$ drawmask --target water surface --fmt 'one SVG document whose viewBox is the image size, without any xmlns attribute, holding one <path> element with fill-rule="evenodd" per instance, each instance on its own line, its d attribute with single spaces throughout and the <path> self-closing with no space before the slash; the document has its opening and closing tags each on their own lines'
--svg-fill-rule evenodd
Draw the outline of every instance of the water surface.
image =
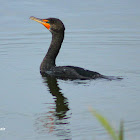
<svg viewBox="0 0 140 140">
<path fill-rule="evenodd" d="M 78 0 L 76 1 L 54 0 L 50 1 L 38 0 L 9 1 L 1 1 L 0 12 L 1 21 L 0 24 L 0 62 L 1 66 L 0 71 L 0 83 L 1 87 L 0 98 L 0 128 L 5 127 L 6 131 L 0 131 L 0 138 L 6 140 L 44 140 L 49 139 L 54 140 L 75 139 L 79 140 L 84 139 L 89 140 L 93 139 L 100 140 L 108 140 L 109 138 L 106 132 L 88 110 L 88 107 L 91 106 L 107 118 L 118 131 L 120 120 L 124 120 L 125 132 L 125 139 L 130 140 L 139 140 L 140 136 L 140 113 L 138 109 L 140 105 L 140 86 L 140 67 L 139 63 L 140 57 L 140 10 L 139 8 L 140 2 L 137 0 L 132 1 L 128 0 L 122 1 L 120 0 L 116 1 L 110 0 L 106 2 L 102 0 L 98 1 L 83 1 Z M 49 46 L 51 39 L 51 33 L 41 25 L 29 19 L 30 16 L 35 16 L 41 18 L 55 17 L 59 18 L 64 22 L 66 29 L 65 39 L 61 50 L 57 60 L 57 65 L 72 65 L 82 67 L 99 72 L 106 75 L 122 76 L 124 79 L 120 81 L 96 80 L 86 81 L 65 81 L 56 79 L 44 78 L 39 74 L 39 66 Z"/>
</svg>

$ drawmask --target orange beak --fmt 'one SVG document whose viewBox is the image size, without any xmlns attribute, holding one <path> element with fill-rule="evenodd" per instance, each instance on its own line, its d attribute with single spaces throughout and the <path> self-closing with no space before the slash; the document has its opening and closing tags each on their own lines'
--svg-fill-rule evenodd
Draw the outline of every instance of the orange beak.
<svg viewBox="0 0 140 140">
<path fill-rule="evenodd" d="M 48 22 L 49 21 L 45 19 L 41 19 L 31 16 L 30 19 L 40 23 L 44 25 L 49 31 L 50 27 L 50 24 L 46 22 Z"/>
</svg>

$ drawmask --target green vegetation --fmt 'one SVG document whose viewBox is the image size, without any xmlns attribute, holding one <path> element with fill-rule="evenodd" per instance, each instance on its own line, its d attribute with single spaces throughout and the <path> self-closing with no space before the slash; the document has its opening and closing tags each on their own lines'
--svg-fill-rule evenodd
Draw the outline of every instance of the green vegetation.
<svg viewBox="0 0 140 140">
<path fill-rule="evenodd" d="M 98 111 L 93 110 L 95 109 L 89 108 L 90 112 L 94 115 L 92 116 L 95 116 L 97 120 L 98 120 L 108 133 L 108 134 L 111 136 L 112 140 L 124 140 L 123 135 L 124 137 L 123 123 L 122 121 L 120 124 L 120 126 L 119 135 L 110 124 L 108 120 L 104 117 L 98 113 L 96 112 Z"/>
</svg>

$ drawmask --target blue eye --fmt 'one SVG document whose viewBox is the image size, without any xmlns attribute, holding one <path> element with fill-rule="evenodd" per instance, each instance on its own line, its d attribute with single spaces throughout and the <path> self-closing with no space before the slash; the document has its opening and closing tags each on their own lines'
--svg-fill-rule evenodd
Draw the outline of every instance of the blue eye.
<svg viewBox="0 0 140 140">
<path fill-rule="evenodd" d="M 50 23 L 50 21 L 45 22 L 48 23 Z"/>
</svg>

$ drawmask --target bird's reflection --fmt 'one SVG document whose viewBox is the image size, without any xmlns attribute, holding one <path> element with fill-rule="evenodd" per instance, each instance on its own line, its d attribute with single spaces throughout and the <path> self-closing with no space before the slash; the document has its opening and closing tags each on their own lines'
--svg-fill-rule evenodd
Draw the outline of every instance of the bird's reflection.
<svg viewBox="0 0 140 140">
<path fill-rule="evenodd" d="M 68 108 L 69 103 L 67 98 L 65 97 L 64 96 L 60 89 L 56 78 L 48 77 L 43 77 L 43 80 L 45 84 L 48 88 L 50 94 L 52 95 L 54 100 L 53 103 L 45 103 L 48 105 L 47 110 L 47 112 L 41 113 L 37 120 L 36 124 L 38 128 L 36 128 L 40 131 L 52 133 L 58 136 L 60 136 L 64 138 L 65 139 L 71 139 L 70 136 L 70 123 L 69 119 L 71 114 L 69 112 L 68 114 L 69 106 Z"/>
<path fill-rule="evenodd" d="M 49 92 L 54 96 L 56 100 L 55 101 L 56 105 L 55 116 L 59 119 L 63 119 L 66 115 L 67 111 L 69 110 L 68 103 L 68 99 L 65 97 L 63 95 L 60 91 L 60 89 L 58 85 L 57 80 L 56 78 L 49 77 L 45 78 L 47 77 L 44 77 L 44 83 L 47 83 L 48 89 L 49 87 Z"/>
</svg>

